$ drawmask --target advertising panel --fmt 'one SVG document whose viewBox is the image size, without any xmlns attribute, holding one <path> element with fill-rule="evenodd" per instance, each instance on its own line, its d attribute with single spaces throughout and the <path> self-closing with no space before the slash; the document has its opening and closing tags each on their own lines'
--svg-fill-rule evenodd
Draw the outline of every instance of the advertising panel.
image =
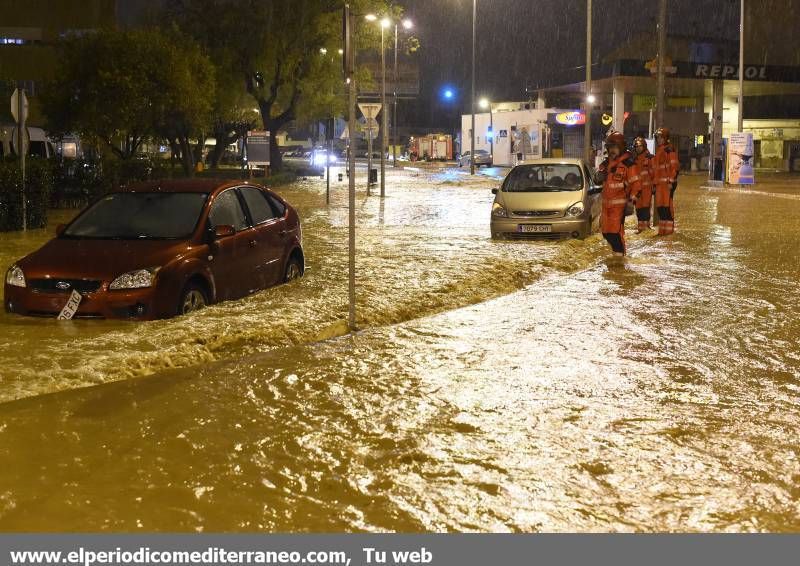
<svg viewBox="0 0 800 566">
<path fill-rule="evenodd" d="M 754 184 L 754 169 L 752 161 L 754 156 L 754 149 L 753 134 L 748 132 L 731 134 L 728 144 L 728 182 L 732 184 L 749 185 Z"/>
</svg>

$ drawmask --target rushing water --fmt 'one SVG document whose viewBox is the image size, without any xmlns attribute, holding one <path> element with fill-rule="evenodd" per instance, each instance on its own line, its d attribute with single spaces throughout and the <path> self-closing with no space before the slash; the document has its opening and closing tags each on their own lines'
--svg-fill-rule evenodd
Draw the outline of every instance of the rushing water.
<svg viewBox="0 0 800 566">
<path fill-rule="evenodd" d="M 331 207 L 325 205 L 325 182 L 313 178 L 279 190 L 299 210 L 302 220 L 308 271 L 303 281 L 264 291 L 243 300 L 220 304 L 190 317 L 145 323 L 81 320 L 68 323 L 0 314 L 0 401 L 150 374 L 170 368 L 191 366 L 278 347 L 307 343 L 347 332 L 347 183 L 333 181 Z M 488 211 L 492 198 L 489 188 L 498 183 L 484 177 L 471 181 L 462 174 L 398 173 L 392 180 L 386 201 L 358 194 L 358 323 L 361 328 L 400 322 L 473 303 L 519 289 L 555 264 L 566 269 L 590 260 L 601 248 L 598 235 L 588 247 L 575 242 L 562 248 L 544 244 L 522 246 L 489 240 Z M 2 271 L 17 258 L 35 249 L 52 235 L 52 230 L 0 235 L 0 267 Z M 58 213 L 53 224 L 69 216 Z"/>
<path fill-rule="evenodd" d="M 304 214 L 311 269 L 303 281 L 179 320 L 139 326 L 75 324 L 69 338 L 55 323 L 2 320 L 37 337 L 42 355 L 75 349 L 74 378 L 49 380 L 53 390 L 85 383 L 82 366 L 106 380 L 183 365 L 151 376 L 0 405 L 0 459 L 13 464 L 0 467 L 0 530 L 321 531 L 359 530 L 442 531 L 708 531 L 800 531 L 800 316 L 800 201 L 779 190 L 751 194 L 700 190 L 696 178 L 683 179 L 678 200 L 678 234 L 661 240 L 650 234 L 632 237 L 630 257 L 612 261 L 599 238 L 561 244 L 493 243 L 487 237 L 488 181 L 465 184 L 446 175 L 409 181 L 391 193 L 382 210 L 377 199 L 360 199 L 362 333 L 314 343 L 314 336 L 335 335 L 344 313 L 344 202 L 327 211 L 313 181 L 286 192 Z M 2 355 L 25 369 L 25 361 L 6 346 Z M 28 395 L 46 386 L 17 386 Z M 282 323 L 262 327 L 278 311 Z M 158 362 L 162 342 L 168 361 Z M 109 357 L 96 364 L 95 351 Z M 127 372 L 103 370 L 116 364 Z"/>
</svg>

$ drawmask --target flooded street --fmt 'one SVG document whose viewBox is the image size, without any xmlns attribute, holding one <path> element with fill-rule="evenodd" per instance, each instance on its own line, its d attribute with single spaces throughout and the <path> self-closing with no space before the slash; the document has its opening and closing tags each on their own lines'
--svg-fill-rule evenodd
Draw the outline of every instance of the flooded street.
<svg viewBox="0 0 800 566">
<path fill-rule="evenodd" d="M 300 210 L 309 271 L 303 280 L 179 319 L 142 324 L 82 321 L 69 323 L 0 316 L 0 400 L 0 423 L 0 530 L 6 531 L 685 531 L 800 531 L 800 257 L 800 197 L 780 187 L 753 192 L 700 189 L 700 177 L 683 177 L 676 199 L 678 234 L 661 240 L 651 233 L 629 236 L 629 258 L 614 261 L 600 237 L 560 243 L 491 242 L 488 227 L 492 180 L 445 173 L 403 173 L 387 185 L 387 200 L 359 195 L 359 333 L 346 336 L 346 184 L 334 183 L 333 206 L 325 208 L 323 182 L 312 179 L 279 191 Z M 0 263 L 3 267 L 45 238 L 40 234 L 0 238 Z"/>
<path fill-rule="evenodd" d="M 260 292 L 246 299 L 217 305 L 193 317 L 145 323 L 76 320 L 67 324 L 0 313 L 0 401 L 151 374 L 168 368 L 185 367 L 286 346 L 302 344 L 346 333 L 347 305 L 347 182 L 332 182 L 332 207 L 325 206 L 325 183 L 319 179 L 310 179 L 278 190 L 297 208 L 302 219 L 307 270 L 306 278 L 293 284 Z M 483 177 L 473 181 L 458 173 L 413 172 L 398 174 L 385 201 L 358 193 L 358 325 L 364 328 L 401 322 L 473 303 L 520 289 L 553 267 L 567 269 L 589 264 L 601 248 L 599 235 L 589 247 L 576 242 L 563 248 L 544 244 L 525 246 L 494 242 L 489 238 L 488 213 L 492 198 L 489 188 L 499 183 Z M 53 230 L 0 235 L 0 266 L 2 270 L 52 237 Z M 71 213 L 57 212 L 51 224 L 68 219 Z"/>
</svg>

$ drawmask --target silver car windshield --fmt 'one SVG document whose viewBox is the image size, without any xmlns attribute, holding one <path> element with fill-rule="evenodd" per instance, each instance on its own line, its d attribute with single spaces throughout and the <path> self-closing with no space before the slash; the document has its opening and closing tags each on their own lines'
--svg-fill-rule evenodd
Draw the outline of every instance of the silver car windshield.
<svg viewBox="0 0 800 566">
<path fill-rule="evenodd" d="M 513 169 L 506 178 L 503 185 L 503 192 L 522 192 L 575 191 L 582 190 L 584 182 L 579 166 L 570 164 L 545 164 L 520 165 Z"/>
</svg>

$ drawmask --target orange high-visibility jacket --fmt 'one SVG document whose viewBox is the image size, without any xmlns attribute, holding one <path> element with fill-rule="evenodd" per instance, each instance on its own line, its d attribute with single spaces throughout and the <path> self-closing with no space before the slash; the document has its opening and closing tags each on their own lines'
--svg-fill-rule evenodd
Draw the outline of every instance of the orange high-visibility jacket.
<svg viewBox="0 0 800 566">
<path fill-rule="evenodd" d="M 665 207 L 670 205 L 672 184 L 676 182 L 680 167 L 677 154 L 669 143 L 668 143 L 657 147 L 656 154 L 653 160 L 653 172 L 655 176 L 656 198 L 656 206 Z"/>
<path fill-rule="evenodd" d="M 642 189 L 637 207 L 644 207 L 648 206 L 652 198 L 654 189 L 654 176 L 653 161 L 654 157 L 646 148 L 643 153 L 636 156 L 636 162 L 639 172 Z"/>
<path fill-rule="evenodd" d="M 625 152 L 614 160 L 606 159 L 598 170 L 606 175 L 602 191 L 603 204 L 607 206 L 624 206 L 629 199 L 637 198 L 642 189 L 640 173 L 635 161 L 629 152 Z"/>
</svg>

